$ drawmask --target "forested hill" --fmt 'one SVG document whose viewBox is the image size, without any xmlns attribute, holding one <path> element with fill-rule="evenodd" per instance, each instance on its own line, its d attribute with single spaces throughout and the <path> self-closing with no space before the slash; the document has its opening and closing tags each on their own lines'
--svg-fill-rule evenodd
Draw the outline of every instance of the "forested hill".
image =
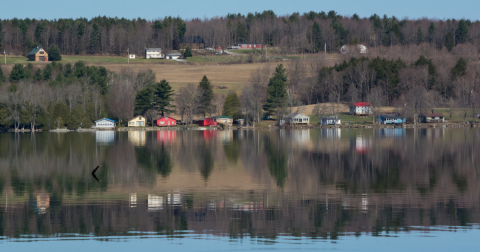
<svg viewBox="0 0 480 252">
<path fill-rule="evenodd" d="M 177 49 L 185 37 L 201 36 L 207 46 L 224 48 L 239 42 L 255 42 L 277 47 L 283 52 L 317 52 L 324 49 L 325 42 L 328 52 L 336 51 L 344 44 L 362 44 L 372 47 L 381 45 L 388 46 L 403 44 L 418 44 L 424 42 L 430 43 L 438 49 L 445 47 L 450 50 L 458 44 L 470 42 L 477 47 L 480 45 L 480 22 L 467 20 L 434 20 L 424 19 L 412 20 L 406 19 L 400 20 L 395 17 L 379 16 L 375 14 L 367 18 L 361 18 L 355 14 L 350 17 L 338 15 L 335 11 L 323 12 L 295 13 L 285 16 L 278 16 L 272 11 L 245 15 L 235 14 L 207 19 L 184 20 L 179 17 L 166 17 L 162 20 L 146 20 L 141 18 L 130 20 L 123 18 L 98 17 L 88 20 L 84 18 L 78 19 L 39 20 L 29 19 L 0 20 L 0 45 L 8 54 L 25 55 L 38 43 L 47 48 L 53 44 L 60 46 L 62 54 L 87 54 L 120 55 L 125 54 L 128 47 L 132 53 L 143 54 L 144 47 L 158 47 L 168 50 Z"/>
</svg>

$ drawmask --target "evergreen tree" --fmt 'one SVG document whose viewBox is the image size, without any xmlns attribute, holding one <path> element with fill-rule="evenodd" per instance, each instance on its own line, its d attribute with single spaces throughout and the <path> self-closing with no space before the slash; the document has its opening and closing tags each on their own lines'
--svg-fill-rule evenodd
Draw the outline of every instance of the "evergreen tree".
<svg viewBox="0 0 480 252">
<path fill-rule="evenodd" d="M 466 43 L 468 40 L 468 31 L 467 22 L 463 19 L 459 21 L 457 29 L 455 33 L 456 39 L 457 44 L 462 43 Z"/>
<path fill-rule="evenodd" d="M 70 114 L 69 110 L 68 105 L 62 102 L 58 102 L 54 107 L 53 114 L 53 118 L 54 122 L 53 123 L 54 127 L 52 128 L 61 128 L 65 126 L 65 124 L 69 122 L 70 120 Z"/>
<path fill-rule="evenodd" d="M 241 104 L 239 99 L 236 93 L 232 93 L 228 95 L 227 94 L 223 107 L 223 115 L 226 116 L 231 116 L 235 119 L 238 119 L 240 115 Z"/>
<path fill-rule="evenodd" d="M 190 48 L 190 47 L 187 46 L 184 53 L 184 58 L 191 57 L 192 57 L 192 52 Z"/>
<path fill-rule="evenodd" d="M 419 44 L 423 42 L 424 41 L 423 34 L 421 27 L 419 25 L 417 33 L 417 44 Z"/>
<path fill-rule="evenodd" d="M 4 35 L 3 29 L 3 25 L 1 19 L 0 22 L 0 47 L 4 46 L 3 45 L 2 40 L 3 42 L 3 33 Z"/>
<path fill-rule="evenodd" d="M 26 71 L 28 71 L 28 69 L 25 69 L 22 64 L 15 64 L 11 71 L 9 76 L 9 80 L 12 82 L 17 82 L 21 80 L 26 78 L 28 74 L 26 74 Z"/>
<path fill-rule="evenodd" d="M 38 69 L 36 70 L 34 75 L 33 78 L 35 81 L 39 81 L 43 79 L 42 70 L 40 68 L 36 68 Z"/>
<path fill-rule="evenodd" d="M 100 44 L 100 38 L 99 27 L 95 22 L 92 27 L 92 30 L 90 38 L 90 53 L 96 53 Z"/>
<path fill-rule="evenodd" d="M 76 105 L 73 109 L 69 117 L 68 123 L 67 124 L 67 128 L 71 130 L 75 130 L 79 128 L 82 118 L 83 120 L 84 115 L 83 110 L 81 105 Z"/>
<path fill-rule="evenodd" d="M 455 45 L 454 37 L 452 33 L 453 32 L 448 32 L 445 39 L 445 45 L 449 52 L 451 52 L 453 48 Z"/>
<path fill-rule="evenodd" d="M 461 57 L 453 68 L 451 69 L 451 73 L 452 79 L 456 79 L 458 77 L 463 76 L 466 74 L 467 68 L 467 61 L 465 60 Z"/>
<path fill-rule="evenodd" d="M 311 41 L 314 45 L 314 51 L 316 52 L 320 51 L 321 46 L 322 48 L 323 42 L 322 35 L 320 25 L 315 21 L 312 27 L 312 37 Z"/>
<path fill-rule="evenodd" d="M 283 64 L 279 64 L 276 68 L 274 76 L 270 78 L 267 89 L 267 98 L 266 102 L 263 107 L 267 114 L 271 115 L 276 113 L 277 117 L 277 120 L 280 120 L 281 114 L 281 109 L 285 107 L 287 99 L 286 85 L 287 79 L 287 70 L 283 66 Z"/>
<path fill-rule="evenodd" d="M 170 108 L 172 108 L 176 107 L 170 103 L 175 99 L 173 99 L 174 91 L 166 80 L 161 80 L 161 82 L 154 85 L 154 92 L 153 101 L 154 107 L 160 111 L 162 116 L 163 116 L 167 113 L 171 113 L 175 111 Z"/>
<path fill-rule="evenodd" d="M 47 65 L 43 70 L 43 79 L 46 80 L 50 80 L 52 77 L 52 70 L 53 70 L 51 65 Z"/>
<path fill-rule="evenodd" d="M 153 107 L 152 102 L 152 91 L 150 87 L 146 87 L 138 92 L 135 99 L 135 108 L 134 110 L 135 114 L 140 115 L 144 115 L 146 111 L 152 108 Z"/>
<path fill-rule="evenodd" d="M 212 108 L 212 102 L 214 95 L 212 86 L 205 74 L 199 84 L 198 88 L 202 90 L 202 95 L 200 101 L 200 112 L 205 116 L 206 114 L 211 112 Z"/>
<path fill-rule="evenodd" d="M 6 80 L 6 78 L 4 74 L 3 69 L 4 68 L 0 67 L 0 85 L 4 83 Z"/>
<path fill-rule="evenodd" d="M 433 22 L 432 21 L 428 29 L 428 33 L 429 37 L 428 38 L 429 42 L 433 42 L 433 41 L 435 34 L 435 26 Z"/>
<path fill-rule="evenodd" d="M 48 50 L 48 60 L 51 61 L 60 61 L 62 59 L 59 47 L 55 45 L 51 45 Z"/>
</svg>

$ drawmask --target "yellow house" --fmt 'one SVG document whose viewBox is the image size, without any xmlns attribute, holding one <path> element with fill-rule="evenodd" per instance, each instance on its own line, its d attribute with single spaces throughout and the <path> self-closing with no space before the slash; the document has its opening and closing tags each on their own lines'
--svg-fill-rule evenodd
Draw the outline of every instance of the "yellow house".
<svg viewBox="0 0 480 252">
<path fill-rule="evenodd" d="M 48 55 L 46 51 L 38 45 L 28 54 L 27 58 L 28 56 L 29 61 L 37 61 L 44 62 L 48 61 Z"/>
<path fill-rule="evenodd" d="M 138 116 L 128 121 L 128 127 L 137 127 L 144 126 L 146 125 L 146 121 L 145 117 L 141 116 Z"/>
</svg>

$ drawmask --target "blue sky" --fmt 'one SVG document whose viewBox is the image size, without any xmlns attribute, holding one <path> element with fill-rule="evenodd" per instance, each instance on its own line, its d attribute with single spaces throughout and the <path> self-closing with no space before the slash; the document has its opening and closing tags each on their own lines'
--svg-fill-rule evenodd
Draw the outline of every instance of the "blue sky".
<svg viewBox="0 0 480 252">
<path fill-rule="evenodd" d="M 294 12 L 304 13 L 312 10 L 317 12 L 333 10 L 342 15 L 351 15 L 356 13 L 363 17 L 368 17 L 375 13 L 381 16 L 385 14 L 399 18 L 407 17 L 413 19 L 425 17 L 439 19 L 446 19 L 453 18 L 458 19 L 465 18 L 473 20 L 480 19 L 480 0 L 398 0 L 394 1 L 388 0 L 260 0 L 253 1 L 237 0 L 212 0 L 208 1 L 190 0 L 169 1 L 165 0 L 118 0 L 114 1 L 96 0 L 82 0 L 78 1 L 58 0 L 4 0 L 0 5 L 0 19 L 23 18 L 47 19 L 70 18 L 103 16 L 132 18 L 141 17 L 148 20 L 162 18 L 167 15 L 174 16 L 179 16 L 185 19 L 224 16 L 229 13 L 237 13 L 260 12 L 264 10 L 272 10 L 278 15 L 290 14 Z M 42 5 L 40 9 L 33 6 Z"/>
</svg>

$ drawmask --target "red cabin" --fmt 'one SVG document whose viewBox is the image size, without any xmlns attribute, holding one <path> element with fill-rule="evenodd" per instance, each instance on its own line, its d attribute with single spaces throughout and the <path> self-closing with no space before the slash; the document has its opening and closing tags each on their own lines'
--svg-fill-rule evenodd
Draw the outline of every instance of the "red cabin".
<svg viewBox="0 0 480 252">
<path fill-rule="evenodd" d="M 175 126 L 177 121 L 177 120 L 168 116 L 164 116 L 154 121 L 155 125 L 158 126 L 162 127 L 165 126 Z"/>
<path fill-rule="evenodd" d="M 215 126 L 217 125 L 217 121 L 216 123 L 212 118 L 204 118 L 199 120 L 198 121 L 198 125 L 201 126 Z"/>
</svg>

